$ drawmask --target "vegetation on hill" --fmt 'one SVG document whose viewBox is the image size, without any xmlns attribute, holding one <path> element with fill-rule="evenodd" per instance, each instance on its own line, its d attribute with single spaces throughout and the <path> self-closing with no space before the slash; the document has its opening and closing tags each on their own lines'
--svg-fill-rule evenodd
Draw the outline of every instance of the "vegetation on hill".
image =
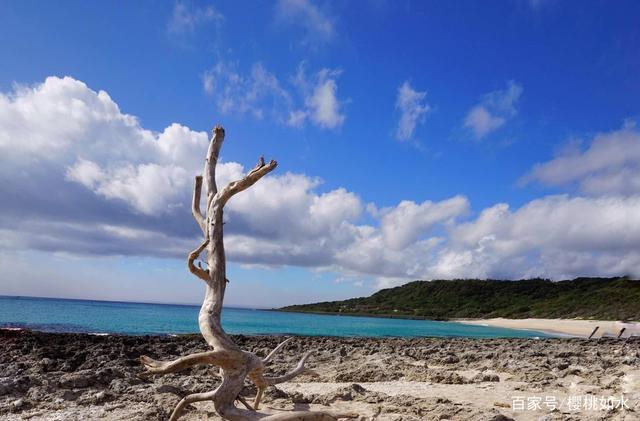
<svg viewBox="0 0 640 421">
<path fill-rule="evenodd" d="M 492 318 L 496 317 L 515 318 L 589 318 L 607 320 L 640 320 L 640 281 L 624 277 L 614 278 L 580 278 L 564 281 L 552 281 L 544 279 L 534 279 L 515 281 L 493 280 L 450 280 L 416 281 L 394 288 L 380 290 L 369 297 L 356 298 L 340 301 L 288 306 L 279 310 L 286 311 L 382 316 L 400 316 L 441 320 L 455 318 Z"/>
</svg>

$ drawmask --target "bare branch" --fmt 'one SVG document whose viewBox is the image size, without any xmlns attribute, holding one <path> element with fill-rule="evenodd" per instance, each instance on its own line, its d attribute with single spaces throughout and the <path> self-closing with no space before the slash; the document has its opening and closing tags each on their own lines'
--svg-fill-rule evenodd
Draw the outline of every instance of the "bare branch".
<svg viewBox="0 0 640 421">
<path fill-rule="evenodd" d="M 275 348 L 262 360 L 264 364 L 265 364 L 269 363 L 276 353 L 280 351 L 286 344 L 290 342 L 293 338 L 288 338 L 282 342 Z"/>
<path fill-rule="evenodd" d="M 230 183 L 218 193 L 214 199 L 216 201 L 222 206 L 234 195 L 249 188 L 264 176 L 276 168 L 277 164 L 276 160 L 272 160 L 266 165 L 262 157 L 256 166 L 256 167 L 241 179 Z"/>
<path fill-rule="evenodd" d="M 237 398 L 237 400 L 241 402 L 246 408 L 252 411 L 255 411 L 255 409 L 247 402 L 245 398 L 239 395 Z"/>
<path fill-rule="evenodd" d="M 195 267 L 194 262 L 198 257 L 202 251 L 206 248 L 209 243 L 209 239 L 205 239 L 196 249 L 189 254 L 188 259 L 188 265 L 190 272 L 206 282 L 210 281 L 209 280 L 209 276 L 208 272 L 204 270 L 200 267 Z"/>
<path fill-rule="evenodd" d="M 170 417 L 169 421 L 174 421 L 178 420 L 184 409 L 187 405 L 191 403 L 214 399 L 215 396 L 219 388 L 211 392 L 191 394 L 184 397 L 178 404 L 175 408 Z"/>
<path fill-rule="evenodd" d="M 268 385 L 273 385 L 285 382 L 290 380 L 301 374 L 305 371 L 305 363 L 308 358 L 312 353 L 311 351 L 305 354 L 300 361 L 294 370 L 282 376 L 276 377 L 265 377 L 264 379 Z"/>
<path fill-rule="evenodd" d="M 264 377 L 263 370 L 263 366 L 260 367 L 250 372 L 249 375 L 250 380 L 254 383 L 257 389 L 256 395 L 254 399 L 254 403 L 253 405 L 256 410 L 259 409 L 260 402 L 264 391 L 268 386 L 268 385 Z M 262 364 L 265 363 L 261 360 Z"/>
<path fill-rule="evenodd" d="M 225 135 L 224 129 L 218 123 L 212 131 L 212 138 L 208 150 L 203 174 L 205 178 L 205 184 L 207 191 L 207 207 L 217 192 L 217 188 L 215 176 L 218 157 Z"/>
<path fill-rule="evenodd" d="M 258 387 L 257 390 L 256 396 L 254 400 L 254 407 L 256 410 L 260 408 L 259 407 L 265 388 L 266 387 Z"/>
<path fill-rule="evenodd" d="M 207 232 L 205 219 L 200 210 L 200 206 L 202 186 L 202 181 L 203 179 L 201 175 L 195 176 L 194 190 L 192 204 L 192 214 L 199 226 L 205 236 Z"/>
<path fill-rule="evenodd" d="M 211 365 L 218 365 L 224 362 L 228 357 L 224 351 L 211 351 L 187 355 L 172 361 L 159 361 L 143 355 L 139 358 L 146 370 L 144 374 L 166 374 L 181 371 L 196 365 L 208 364 Z"/>
</svg>

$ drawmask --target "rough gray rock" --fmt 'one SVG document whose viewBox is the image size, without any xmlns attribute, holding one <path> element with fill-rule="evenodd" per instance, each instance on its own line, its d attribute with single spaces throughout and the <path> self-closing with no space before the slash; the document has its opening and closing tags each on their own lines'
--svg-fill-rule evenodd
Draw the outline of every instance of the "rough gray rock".
<svg viewBox="0 0 640 421">
<path fill-rule="evenodd" d="M 454 384 L 500 381 L 495 372 L 526 383 L 522 390 L 537 388 L 543 390 L 566 376 L 572 382 L 575 375 L 594 384 L 606 384 L 617 390 L 623 387 L 622 376 L 631 369 L 640 370 L 640 339 L 630 341 L 622 348 L 622 342 L 572 339 L 502 339 L 422 338 L 411 339 L 389 338 L 372 339 L 360 338 L 297 337 L 274 360 L 269 369 L 272 375 L 282 375 L 296 364 L 300 354 L 309 349 L 317 350 L 307 365 L 318 374 L 307 373 L 297 378 L 297 382 L 350 382 L 350 387 L 317 395 L 297 393 L 288 394 L 278 388 L 268 388 L 264 401 L 277 402 L 283 407 L 334 402 L 364 402 L 377 407 L 386 420 L 419 420 L 452 419 L 504 420 L 505 415 L 492 408 L 480 408 L 441 398 L 423 399 L 404 395 L 390 396 L 368 390 L 358 383 L 399 380 Z M 50 411 L 69 410 L 69 419 L 97 418 L 110 419 L 121 417 L 119 411 L 136 414 L 129 419 L 167 419 L 166 410 L 173 407 L 184 393 L 214 390 L 219 380 L 216 369 L 200 367 L 159 378 L 141 378 L 138 358 L 142 353 L 162 360 L 209 349 L 199 335 L 172 337 L 97 336 L 76 334 L 54 334 L 0 330 L 0 342 L 4 346 L 0 358 L 0 419 L 18 419 L 39 414 L 35 419 L 46 419 Z M 242 348 L 263 356 L 283 339 L 275 336 L 238 336 L 233 339 Z M 455 371 L 476 369 L 480 374 L 468 379 Z M 252 396 L 256 390 L 249 387 L 242 392 Z M 562 419 L 563 414 L 549 415 L 550 419 Z M 484 387 L 498 386 L 477 384 L 479 394 Z M 199 413 L 200 418 L 209 418 L 207 411 Z"/>
</svg>

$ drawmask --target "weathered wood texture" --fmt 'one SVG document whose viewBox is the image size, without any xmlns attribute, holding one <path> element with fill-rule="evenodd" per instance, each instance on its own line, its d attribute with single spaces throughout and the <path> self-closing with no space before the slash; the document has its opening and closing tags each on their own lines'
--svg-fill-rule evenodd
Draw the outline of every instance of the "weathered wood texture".
<svg viewBox="0 0 640 421">
<path fill-rule="evenodd" d="M 218 158 L 225 136 L 225 130 L 218 125 L 213 130 L 206 158 L 203 175 L 195 178 L 192 206 L 192 214 L 203 234 L 203 242 L 187 256 L 188 270 L 206 283 L 206 292 L 199 315 L 199 328 L 206 342 L 212 347 L 212 351 L 187 355 L 172 361 L 157 361 L 144 355 L 140 359 L 148 375 L 172 373 L 200 364 L 214 365 L 220 368 L 222 380 L 218 388 L 210 392 L 190 394 L 182 399 L 173 411 L 170 420 L 177 420 L 188 404 L 208 400 L 213 401 L 216 412 L 225 420 L 302 421 L 336 420 L 342 418 L 357 418 L 357 413 L 334 413 L 330 411 L 295 411 L 267 414 L 257 411 L 264 391 L 267 387 L 291 380 L 305 370 L 305 363 L 310 353 L 305 354 L 296 368 L 281 377 L 269 377 L 264 374 L 265 364 L 288 343 L 289 339 L 281 343 L 264 359 L 240 349 L 225 332 L 221 324 L 221 315 L 227 282 L 226 275 L 226 263 L 223 238 L 223 207 L 235 195 L 250 187 L 267 174 L 276 168 L 277 162 L 272 160 L 267 164 L 261 156 L 256 166 L 243 177 L 218 190 L 215 177 Z M 239 395 L 245 383 L 245 378 L 256 384 L 257 393 L 252 406 Z M 203 186 L 206 191 L 204 214 L 200 211 Z M 194 263 L 206 252 L 206 267 Z M 236 408 L 235 403 L 238 399 L 247 409 Z"/>
</svg>

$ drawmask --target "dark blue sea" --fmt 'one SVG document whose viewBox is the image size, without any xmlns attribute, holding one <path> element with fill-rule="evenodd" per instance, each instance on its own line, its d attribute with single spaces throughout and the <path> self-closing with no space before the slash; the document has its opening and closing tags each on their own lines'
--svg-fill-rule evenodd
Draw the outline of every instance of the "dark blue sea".
<svg viewBox="0 0 640 421">
<path fill-rule="evenodd" d="M 197 321 L 200 306 L 100 301 L 0 296 L 0 327 L 26 328 L 50 332 L 79 332 L 100 334 L 157 335 L 195 333 L 199 332 Z M 446 337 L 450 336 L 487 338 L 502 337 L 547 337 L 545 333 L 480 326 L 472 326 L 451 322 L 364 317 L 321 315 L 235 308 L 224 308 L 222 316 L 223 326 L 228 333 L 251 335 L 277 334 L 298 335 L 318 335 L 352 337 L 420 337 L 425 336 Z"/>
</svg>

